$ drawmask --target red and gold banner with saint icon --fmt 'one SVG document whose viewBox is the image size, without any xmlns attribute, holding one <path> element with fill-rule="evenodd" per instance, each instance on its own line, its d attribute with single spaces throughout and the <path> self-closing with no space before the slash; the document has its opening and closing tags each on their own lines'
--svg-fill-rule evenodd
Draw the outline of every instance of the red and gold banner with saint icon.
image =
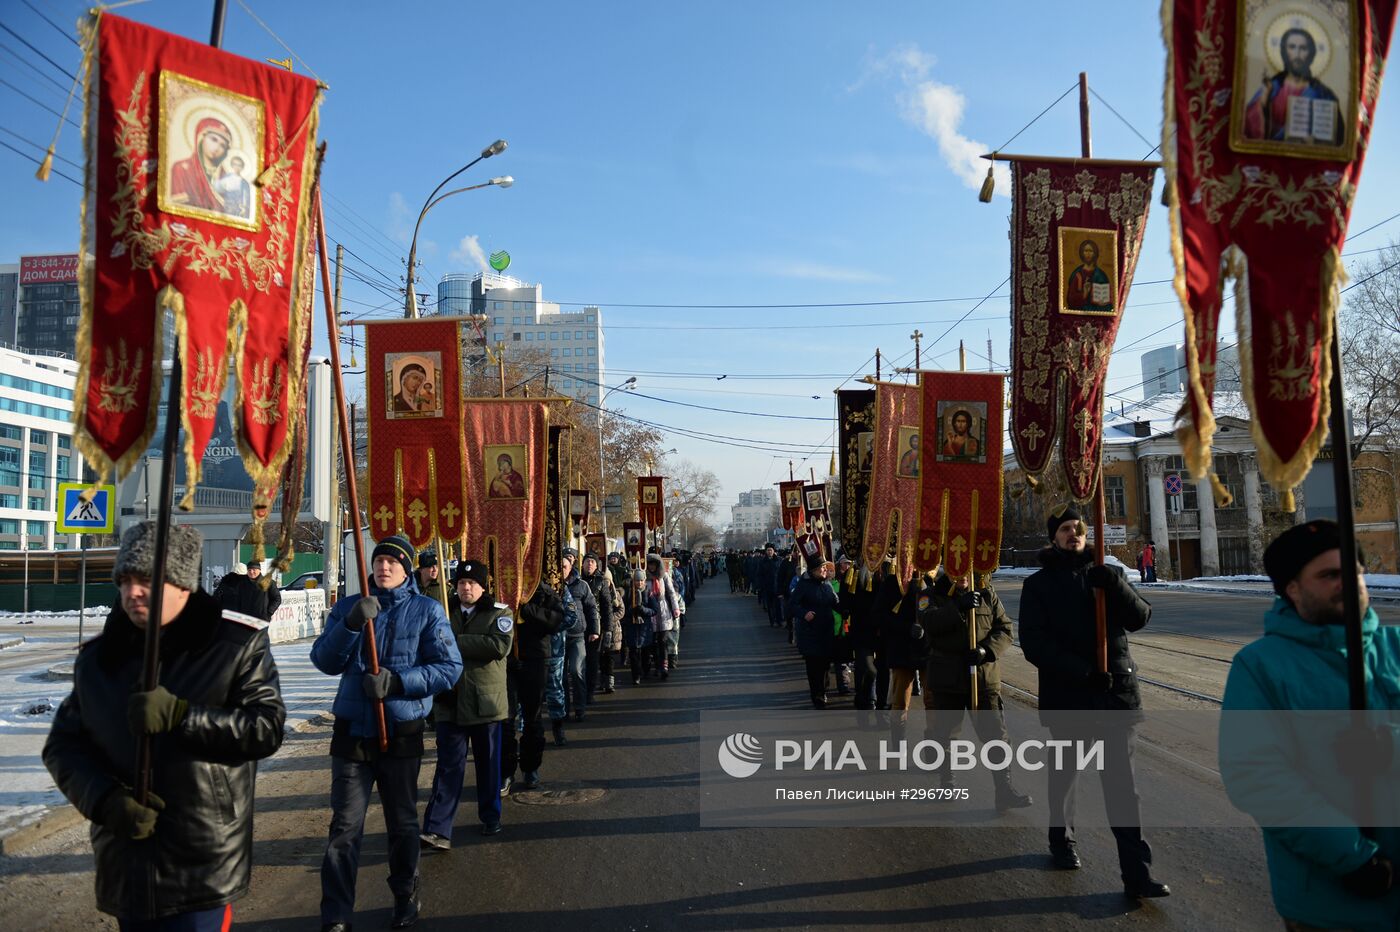
<svg viewBox="0 0 1400 932">
<path fill-rule="evenodd" d="M 1082 503 L 1094 494 L 1101 460 L 1103 395 L 1108 363 L 1139 257 L 1152 192 L 1154 167 L 1138 162 L 1085 159 L 1072 160 L 1017 157 L 1012 162 L 1012 383 L 1011 440 L 1018 464 L 1031 479 L 1043 473 L 1058 442 L 1070 496 Z"/>
<path fill-rule="evenodd" d="M 664 498 L 663 477 L 655 476 L 637 477 L 637 497 L 639 516 L 642 522 L 650 529 L 664 528 Z"/>
<path fill-rule="evenodd" d="M 183 369 L 181 410 L 188 480 L 182 507 L 189 510 L 231 365 L 238 385 L 236 432 L 243 463 L 260 490 L 275 486 L 293 444 L 291 419 L 303 390 L 314 270 L 310 212 L 320 91 L 315 81 L 106 13 L 98 13 L 84 26 L 94 44 L 86 59 L 85 130 L 88 154 L 79 281 L 82 309 L 77 339 L 78 374 L 74 410 L 75 444 L 98 471 L 124 476 L 148 446 L 160 400 L 165 312 L 171 312 Z"/>
<path fill-rule="evenodd" d="M 576 536 L 582 533 L 587 525 L 589 515 L 590 491 L 586 489 L 570 489 L 568 493 L 568 512 L 572 533 Z"/>
<path fill-rule="evenodd" d="M 1234 282 L 1240 368 L 1262 475 L 1291 502 L 1291 490 L 1303 480 L 1327 434 L 1331 345 L 1343 278 L 1341 252 L 1372 126 L 1397 8 L 1396 0 L 1175 0 L 1162 6 L 1169 67 L 1163 141 L 1177 293 L 1183 306 L 1189 393 L 1180 435 L 1188 465 L 1198 478 L 1210 474 L 1218 327 L 1225 289 Z"/>
<path fill-rule="evenodd" d="M 914 547 L 918 526 L 921 422 L 919 388 L 915 386 L 879 382 L 876 387 L 875 418 L 872 442 L 873 452 L 869 507 L 867 512 L 862 553 L 866 567 L 875 574 L 888 555 L 896 561 L 901 579 L 907 582 L 914 570 Z"/>
<path fill-rule="evenodd" d="M 805 484 L 801 479 L 778 483 L 779 489 L 781 521 L 784 528 L 795 533 L 805 530 L 805 510 L 803 504 L 803 492 Z"/>
<path fill-rule="evenodd" d="M 827 487 L 822 484 L 806 484 L 802 488 L 806 530 L 823 538 L 829 538 L 831 534 L 827 498 Z"/>
<path fill-rule="evenodd" d="M 466 495 L 466 553 L 483 555 L 491 566 L 496 599 L 514 608 L 532 597 L 539 582 L 544 560 L 549 461 L 548 409 L 544 401 L 519 398 L 473 398 L 465 403 L 463 414 L 463 467 Z M 557 554 L 548 554 L 550 562 L 557 558 Z"/>
<path fill-rule="evenodd" d="M 590 533 L 586 535 L 585 540 L 586 545 L 585 554 L 591 553 L 596 555 L 605 560 L 608 552 L 608 544 L 605 534 L 600 533 Z"/>
<path fill-rule="evenodd" d="M 921 371 L 921 471 L 919 483 L 919 529 L 913 557 L 918 568 L 929 572 L 941 564 L 950 577 L 959 578 L 970 573 L 991 574 L 999 564 L 1002 521 L 1004 375 L 993 373 Z"/>
<path fill-rule="evenodd" d="M 461 369 L 460 355 L 463 321 L 457 318 L 425 318 L 365 322 L 366 420 L 368 432 L 368 513 L 373 536 L 377 539 L 396 533 L 404 534 L 415 546 L 423 547 L 433 539 L 455 540 L 462 538 L 469 495 L 463 468 Z"/>
</svg>

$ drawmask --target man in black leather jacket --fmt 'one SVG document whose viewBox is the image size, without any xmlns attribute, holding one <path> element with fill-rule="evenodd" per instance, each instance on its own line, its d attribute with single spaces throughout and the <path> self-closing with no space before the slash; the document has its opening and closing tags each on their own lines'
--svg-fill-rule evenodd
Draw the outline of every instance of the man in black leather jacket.
<svg viewBox="0 0 1400 932">
<path fill-rule="evenodd" d="M 1167 896 L 1171 890 L 1151 876 L 1152 851 L 1141 832 L 1140 810 L 1132 763 L 1136 726 L 1143 718 L 1136 666 L 1130 653 L 1127 634 L 1145 627 L 1152 609 L 1114 567 L 1096 565 L 1086 546 L 1087 528 L 1076 509 L 1067 505 L 1056 508 L 1046 520 L 1050 545 L 1040 552 L 1041 569 L 1025 580 L 1019 608 L 1020 643 L 1026 660 L 1038 668 L 1040 717 L 1056 738 L 1104 741 L 1104 768 L 1100 773 L 1109 820 L 1116 840 L 1125 895 L 1135 898 Z M 1079 869 L 1074 830 L 1076 770 L 1049 768 L 1048 783 L 1050 813 L 1049 844 L 1056 868 Z M 1098 670 L 1095 610 L 1096 589 L 1104 592 L 1107 644 L 1107 671 Z"/>
<path fill-rule="evenodd" d="M 73 691 L 61 704 L 43 751 L 44 762 L 64 796 L 89 820 L 96 864 L 97 909 L 118 917 L 124 927 L 138 921 L 160 921 L 183 928 L 227 928 L 232 902 L 249 892 L 252 857 L 255 762 L 274 753 L 282 743 L 285 712 L 264 621 L 224 614 L 216 600 L 197 586 L 203 539 L 191 526 L 171 526 L 162 609 L 160 684 L 154 691 L 139 691 L 153 567 L 155 523 L 146 521 L 125 533 L 113 572 L 122 600 L 109 616 L 102 634 L 84 646 L 76 662 Z M 152 735 L 152 791 L 143 806 L 134 796 L 137 734 Z"/>
</svg>

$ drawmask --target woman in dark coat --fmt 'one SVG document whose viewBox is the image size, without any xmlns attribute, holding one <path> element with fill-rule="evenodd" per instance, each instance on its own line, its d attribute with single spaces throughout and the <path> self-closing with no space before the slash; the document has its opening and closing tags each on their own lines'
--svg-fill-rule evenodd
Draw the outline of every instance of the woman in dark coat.
<svg viewBox="0 0 1400 932">
<path fill-rule="evenodd" d="M 834 614 L 838 607 L 838 596 L 828 582 L 831 564 L 819 558 L 810 563 L 808 573 L 799 579 L 791 595 L 786 601 L 786 616 L 793 627 L 796 645 L 805 662 L 810 695 L 813 706 L 819 709 L 826 708 L 825 686 L 827 670 L 831 664 L 835 645 Z"/>
</svg>

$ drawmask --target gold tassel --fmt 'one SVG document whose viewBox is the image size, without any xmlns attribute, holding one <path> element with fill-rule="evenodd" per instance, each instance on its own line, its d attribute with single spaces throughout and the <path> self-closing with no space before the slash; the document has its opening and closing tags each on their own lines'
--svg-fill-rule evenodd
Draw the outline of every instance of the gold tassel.
<svg viewBox="0 0 1400 932">
<path fill-rule="evenodd" d="M 829 466 L 828 475 L 833 476 L 837 475 L 837 466 L 834 448 L 831 454 Z"/>
<path fill-rule="evenodd" d="M 35 175 L 36 179 L 41 182 L 48 182 L 52 171 L 55 151 L 53 146 L 50 146 Z"/>
<path fill-rule="evenodd" d="M 1018 486 L 1011 489 L 1009 495 L 1014 499 L 1020 499 L 1025 493 L 1025 486 Z"/>
<path fill-rule="evenodd" d="M 1223 483 L 1215 472 L 1211 472 L 1209 478 L 1216 507 L 1223 508 L 1228 507 L 1233 501 L 1233 496 Z"/>
<path fill-rule="evenodd" d="M 987 174 L 981 186 L 978 197 L 979 201 L 983 203 L 989 203 L 992 201 L 995 183 L 994 176 L 994 172 L 995 160 L 989 166 Z M 993 153 L 994 158 L 997 153 Z"/>
<path fill-rule="evenodd" d="M 1288 489 L 1281 492 L 1279 498 L 1281 510 L 1287 513 L 1292 513 L 1296 511 L 1296 503 L 1293 491 L 1292 489 Z"/>
</svg>

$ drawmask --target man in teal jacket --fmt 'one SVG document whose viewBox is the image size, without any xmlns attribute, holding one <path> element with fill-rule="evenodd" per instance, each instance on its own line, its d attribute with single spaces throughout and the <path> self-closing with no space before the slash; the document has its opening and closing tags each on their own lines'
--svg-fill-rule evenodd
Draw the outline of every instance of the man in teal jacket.
<svg viewBox="0 0 1400 932">
<path fill-rule="evenodd" d="M 1265 550 L 1265 566 L 1278 597 L 1265 617 L 1265 636 L 1243 648 L 1235 657 L 1225 690 L 1220 738 L 1221 773 L 1232 802 L 1261 823 L 1275 904 L 1288 929 L 1400 929 L 1400 888 L 1396 885 L 1394 862 L 1400 855 L 1400 820 L 1396 820 L 1395 771 L 1392 761 L 1393 725 L 1382 725 L 1345 737 L 1350 715 L 1316 716 L 1320 710 L 1346 710 L 1349 704 L 1339 529 L 1334 521 L 1314 520 L 1286 530 Z M 1367 704 L 1375 722 L 1396 720 L 1388 711 L 1400 709 L 1400 627 L 1380 628 L 1362 580 L 1358 579 L 1368 685 Z M 1364 776 L 1372 785 L 1374 831 L 1363 831 L 1351 811 L 1359 759 Z M 1276 715 L 1284 710 L 1313 712 L 1308 716 Z"/>
</svg>

